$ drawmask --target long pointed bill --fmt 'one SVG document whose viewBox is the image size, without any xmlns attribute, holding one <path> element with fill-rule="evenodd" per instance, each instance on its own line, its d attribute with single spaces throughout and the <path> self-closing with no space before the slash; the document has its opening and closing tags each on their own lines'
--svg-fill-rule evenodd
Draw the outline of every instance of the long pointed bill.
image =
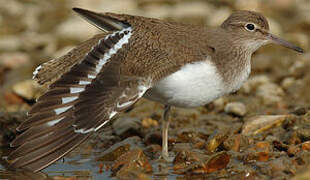
<svg viewBox="0 0 310 180">
<path fill-rule="evenodd" d="M 285 47 L 296 51 L 300 53 L 303 53 L 304 51 L 303 49 L 293 44 L 278 37 L 272 34 L 268 33 L 267 39 L 268 38 L 272 42 L 276 44 L 278 44 Z"/>
</svg>

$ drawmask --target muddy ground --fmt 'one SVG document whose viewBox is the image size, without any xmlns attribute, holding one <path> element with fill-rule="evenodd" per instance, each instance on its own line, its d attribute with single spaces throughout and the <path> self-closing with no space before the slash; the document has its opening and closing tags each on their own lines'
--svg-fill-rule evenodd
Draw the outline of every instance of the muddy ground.
<svg viewBox="0 0 310 180">
<path fill-rule="evenodd" d="M 310 1 L 279 0 L 265 1 L 255 0 L 251 1 L 243 0 L 234 1 L 160 0 L 51 0 L 47 1 L 37 0 L 0 0 L 0 155 L 3 159 L 11 151 L 7 144 L 17 135 L 15 129 L 26 117 L 26 113 L 46 88 L 38 86 L 31 78 L 33 69 L 40 64 L 50 59 L 60 56 L 81 42 L 100 32 L 71 11 L 71 7 L 81 7 L 99 11 L 106 11 L 139 15 L 202 25 L 217 26 L 234 10 L 243 9 L 260 11 L 268 18 L 272 32 L 304 48 L 306 53 L 301 54 L 273 45 L 269 45 L 257 51 L 253 56 L 251 77 L 238 92 L 221 98 L 203 107 L 192 109 L 173 108 L 171 115 L 171 123 L 169 131 L 169 150 L 174 160 L 170 163 L 165 163 L 158 160 L 161 152 L 161 120 L 163 105 L 145 100 L 138 102 L 132 110 L 124 114 L 118 119 L 110 123 L 88 141 L 61 160 L 39 173 L 34 173 L 20 170 L 16 171 L 6 170 L 7 164 L 4 159 L 0 161 L 0 179 L 170 179 L 310 179 L 310 52 Z"/>
</svg>

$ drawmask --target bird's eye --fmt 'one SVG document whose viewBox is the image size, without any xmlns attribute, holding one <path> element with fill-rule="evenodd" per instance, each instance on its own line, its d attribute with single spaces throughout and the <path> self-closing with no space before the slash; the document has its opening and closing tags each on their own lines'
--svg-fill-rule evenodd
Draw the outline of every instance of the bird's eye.
<svg viewBox="0 0 310 180">
<path fill-rule="evenodd" d="M 253 32 L 256 28 L 254 24 L 250 23 L 249 23 L 245 25 L 245 29 L 251 32 Z"/>
</svg>

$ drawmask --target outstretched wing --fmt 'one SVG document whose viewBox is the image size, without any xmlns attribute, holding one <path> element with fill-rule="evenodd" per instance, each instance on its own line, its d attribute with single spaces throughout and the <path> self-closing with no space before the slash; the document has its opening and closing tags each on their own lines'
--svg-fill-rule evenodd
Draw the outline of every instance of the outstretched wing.
<svg viewBox="0 0 310 180">
<path fill-rule="evenodd" d="M 66 73 L 75 65 L 81 62 L 87 53 L 97 44 L 99 40 L 104 38 L 107 34 L 106 33 L 103 33 L 96 35 L 92 38 L 82 43 L 78 46 L 63 56 L 54 59 L 44 63 L 37 67 L 33 73 L 33 79 L 37 81 L 40 85 L 47 84 L 51 84 L 61 77 L 62 75 Z"/>
<path fill-rule="evenodd" d="M 51 84 L 56 80 L 62 75 L 70 70 L 75 64 L 80 63 L 83 59 L 79 57 L 82 57 L 90 51 L 92 47 L 96 45 L 100 39 L 104 38 L 108 34 L 103 33 L 97 35 L 90 39 L 82 43 L 77 47 L 71 50 L 70 52 L 63 56 L 49 61 L 44 63 L 37 67 L 33 74 L 33 78 L 40 84 Z M 97 27 L 101 30 L 105 32 L 113 32 L 120 31 L 129 27 L 128 23 L 118 21 L 108 16 L 104 16 L 84 10 L 77 8 L 73 8 L 73 10 L 80 14 L 89 22 Z"/>
<path fill-rule="evenodd" d="M 38 100 L 29 112 L 29 118 L 19 126 L 18 130 L 26 130 L 11 143 L 11 147 L 19 147 L 10 154 L 8 158 L 11 162 L 11 166 L 18 168 L 25 168 L 34 171 L 39 171 L 65 155 L 76 147 L 107 122 L 115 115 L 131 106 L 140 98 L 149 87 L 146 80 L 138 77 L 129 77 L 120 75 L 120 64 L 125 57 L 123 48 L 126 46 L 131 35 L 131 28 L 129 27 L 108 35 L 97 43 L 86 56 L 59 79 L 49 86 L 50 89 L 42 96 Z"/>
</svg>

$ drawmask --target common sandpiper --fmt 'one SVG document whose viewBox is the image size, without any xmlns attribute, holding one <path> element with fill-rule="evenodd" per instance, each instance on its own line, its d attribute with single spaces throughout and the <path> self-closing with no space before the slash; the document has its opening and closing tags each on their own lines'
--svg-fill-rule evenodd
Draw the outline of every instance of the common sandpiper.
<svg viewBox="0 0 310 180">
<path fill-rule="evenodd" d="M 251 70 L 251 55 L 260 47 L 269 43 L 278 44 L 302 53 L 302 49 L 270 33 L 268 22 L 262 14 L 251 11 L 237 11 L 233 13 L 218 27 L 213 28 L 179 23 L 137 16 L 111 13 L 98 13 L 78 8 L 74 8 L 73 10 L 104 32 L 84 42 L 63 56 L 44 63 L 35 70 L 34 78 L 40 84 L 49 84 L 49 90 L 40 97 L 28 113 L 28 119 L 18 127 L 18 131 L 25 131 L 11 143 L 11 147 L 18 147 L 8 157 L 13 168 L 24 168 L 34 171 L 39 171 L 61 158 L 75 148 L 117 115 L 131 107 L 142 97 L 165 104 L 162 126 L 162 158 L 169 161 L 168 148 L 169 111 L 171 106 L 189 108 L 201 106 L 211 102 L 219 97 L 238 90 L 247 79 Z"/>
</svg>

